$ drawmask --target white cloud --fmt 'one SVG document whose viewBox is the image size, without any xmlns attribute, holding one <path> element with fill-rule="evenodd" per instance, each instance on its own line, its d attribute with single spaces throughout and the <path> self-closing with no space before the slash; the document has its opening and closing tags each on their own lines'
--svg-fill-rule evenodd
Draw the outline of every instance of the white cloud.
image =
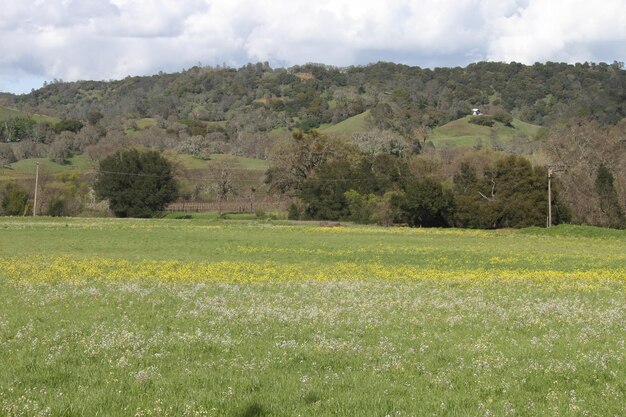
<svg viewBox="0 0 626 417">
<path fill-rule="evenodd" d="M 495 36 L 489 47 L 487 55 L 488 59 L 529 63 L 548 60 L 570 62 L 608 60 L 623 60 L 626 54 L 626 6 L 622 0 L 585 1 L 581 0 L 557 0 L 543 1 L 535 0 L 518 14 L 508 17 L 495 18 L 494 32 Z M 611 51 L 606 51 L 600 45 L 605 42 L 612 43 L 616 47 Z M 607 52 L 612 52 L 613 56 L 606 56 Z"/>
<path fill-rule="evenodd" d="M 5 0 L 0 21 L 0 90 L 22 91 L 26 79 L 105 79 L 167 71 L 175 71 L 197 63 L 241 65 L 259 60 L 288 65 L 317 62 L 341 66 L 388 60 L 423 66 L 461 65 L 484 59 L 531 63 L 537 61 L 573 61 L 624 60 L 626 53 L 626 14 L 623 0 L 600 0 L 593 2 L 574 0 L 362 0 L 272 0 Z"/>
</svg>

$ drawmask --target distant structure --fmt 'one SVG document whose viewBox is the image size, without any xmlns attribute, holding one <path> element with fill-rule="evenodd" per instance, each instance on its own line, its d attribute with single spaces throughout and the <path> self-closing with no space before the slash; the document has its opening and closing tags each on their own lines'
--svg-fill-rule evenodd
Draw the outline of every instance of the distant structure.
<svg viewBox="0 0 626 417">
<path fill-rule="evenodd" d="M 472 110 L 472 115 L 474 116 L 478 116 L 482 115 L 482 113 L 480 109 L 475 108 L 473 109 Z"/>
</svg>

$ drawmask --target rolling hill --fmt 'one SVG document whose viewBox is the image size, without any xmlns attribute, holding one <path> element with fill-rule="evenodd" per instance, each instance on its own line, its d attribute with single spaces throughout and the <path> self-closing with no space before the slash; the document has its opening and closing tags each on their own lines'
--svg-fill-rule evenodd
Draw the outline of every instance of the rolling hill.
<svg viewBox="0 0 626 417">
<path fill-rule="evenodd" d="M 535 139 L 541 128 L 542 127 L 524 122 L 518 119 L 514 119 L 511 126 L 506 126 L 497 121 L 493 127 L 481 126 L 469 122 L 472 116 L 467 116 L 448 123 L 433 130 L 428 138 L 434 144 L 436 148 L 455 147 L 471 147 L 479 144 L 482 146 L 491 146 L 494 144 L 505 144 L 517 139 L 527 141 L 531 141 Z"/>
</svg>

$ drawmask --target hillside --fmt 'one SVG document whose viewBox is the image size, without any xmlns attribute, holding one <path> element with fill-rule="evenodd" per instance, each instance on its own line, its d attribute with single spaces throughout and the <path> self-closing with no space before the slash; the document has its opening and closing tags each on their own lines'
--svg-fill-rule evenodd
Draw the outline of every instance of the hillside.
<svg viewBox="0 0 626 417">
<path fill-rule="evenodd" d="M 466 116 L 457 120 L 448 123 L 433 130 L 428 138 L 432 141 L 436 148 L 455 147 L 490 147 L 501 144 L 507 144 L 516 139 L 527 142 L 535 139 L 541 127 L 514 118 L 510 126 L 506 126 L 497 121 L 493 127 L 481 126 L 469 122 L 472 116 Z"/>
<path fill-rule="evenodd" d="M 44 114 L 61 118 L 85 120 L 89 112 L 98 111 L 107 119 L 175 118 L 185 120 L 224 121 L 234 127 L 242 122 L 257 131 L 268 132 L 278 128 L 317 128 L 345 120 L 371 109 L 374 120 L 389 121 L 390 126 L 401 130 L 400 124 L 418 126 L 425 123 L 432 127 L 440 126 L 467 114 L 472 107 L 499 106 L 521 120 L 539 125 L 549 125 L 559 119 L 584 116 L 603 124 L 615 124 L 626 115 L 625 100 L 626 73 L 620 64 L 575 64 L 549 63 L 531 65 L 480 62 L 463 68 L 438 68 L 432 69 L 380 62 L 369 66 L 340 68 L 314 64 L 274 69 L 265 64 L 249 64 L 238 69 L 228 68 L 196 67 L 179 73 L 127 78 L 117 81 L 54 82 L 28 94 L 3 98 L 8 105 L 30 113 Z"/>
</svg>

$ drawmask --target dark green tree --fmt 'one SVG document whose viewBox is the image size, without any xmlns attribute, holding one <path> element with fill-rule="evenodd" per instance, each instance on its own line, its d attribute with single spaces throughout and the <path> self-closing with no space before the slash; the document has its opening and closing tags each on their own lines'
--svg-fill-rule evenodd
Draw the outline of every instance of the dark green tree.
<svg viewBox="0 0 626 417">
<path fill-rule="evenodd" d="M 543 226 L 546 224 L 547 208 L 547 185 L 546 180 L 547 172 L 543 169 L 534 169 L 528 160 L 515 156 L 508 156 L 497 161 L 494 166 L 486 169 L 482 176 L 478 176 L 473 168 L 467 164 L 463 164 L 460 171 L 454 176 L 454 188 L 456 205 L 455 216 L 457 225 L 464 227 L 477 228 L 489 228 Z M 557 223 L 569 220 L 569 212 L 560 202 L 558 198 L 558 189 L 554 186 L 553 193 L 553 212 L 557 214 L 553 220 Z"/>
<path fill-rule="evenodd" d="M 18 117 L 0 122 L 0 140 L 7 142 L 17 142 L 32 137 L 36 123 L 33 119 L 25 117 Z"/>
<path fill-rule="evenodd" d="M 454 204 L 453 194 L 444 188 L 440 183 L 430 179 L 425 179 L 412 182 L 407 187 L 404 197 L 398 202 L 404 221 L 413 227 L 447 227 L 451 225 L 452 216 Z"/>
<path fill-rule="evenodd" d="M 481 190 L 485 188 L 485 180 L 479 177 L 474 167 L 465 161 L 461 166 L 459 172 L 454 175 L 454 193 L 456 206 L 455 215 L 455 220 L 457 224 L 463 227 L 474 228 L 490 228 L 495 227 L 494 208 L 495 202 L 493 197 L 490 192 L 485 193 Z"/>
<path fill-rule="evenodd" d="M 56 123 L 53 127 L 54 132 L 58 134 L 64 131 L 68 131 L 72 132 L 77 133 L 82 129 L 83 125 L 82 121 L 76 120 L 71 120 L 65 119 L 67 120 L 62 120 Z"/>
<path fill-rule="evenodd" d="M 5 215 L 18 216 L 28 214 L 29 210 L 29 193 L 15 183 L 9 183 L 5 188 L 0 196 L 2 211 Z"/>
<path fill-rule="evenodd" d="M 626 220 L 623 209 L 620 204 L 618 194 L 614 182 L 614 178 L 610 170 L 603 164 L 601 164 L 597 171 L 595 184 L 600 202 L 600 209 L 606 217 L 607 225 L 610 227 L 616 227 L 621 228 L 626 227 Z"/>
<path fill-rule="evenodd" d="M 99 199 L 108 199 L 112 210 L 117 217 L 151 217 L 164 209 L 167 204 L 175 199 L 178 193 L 177 184 L 173 177 L 171 164 L 157 151 L 140 151 L 136 149 L 130 149 L 117 152 L 101 161 L 94 188 L 96 195 Z"/>
<path fill-rule="evenodd" d="M 300 197 L 307 206 L 305 212 L 308 217 L 317 219 L 336 220 L 346 219 L 350 214 L 348 202 L 346 198 L 345 193 L 355 186 L 357 174 L 348 161 L 339 160 L 337 161 L 326 162 L 320 165 L 309 178 L 304 181 Z"/>
</svg>

